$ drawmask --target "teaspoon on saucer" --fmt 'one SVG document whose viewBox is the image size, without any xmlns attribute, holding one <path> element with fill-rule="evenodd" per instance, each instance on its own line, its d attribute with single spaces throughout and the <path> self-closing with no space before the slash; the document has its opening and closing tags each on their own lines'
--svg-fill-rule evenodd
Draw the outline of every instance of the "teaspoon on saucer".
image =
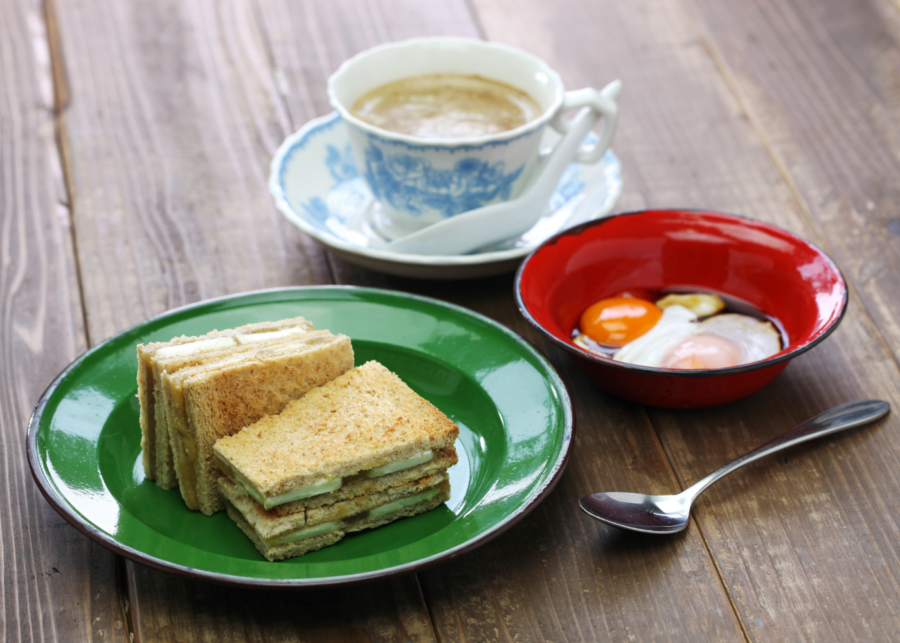
<svg viewBox="0 0 900 643">
<path fill-rule="evenodd" d="M 699 494 L 716 481 L 744 465 L 776 452 L 813 439 L 873 421 L 888 413 L 890 406 L 887 402 L 876 400 L 861 400 L 837 406 L 806 421 L 780 436 L 713 472 L 677 495 L 649 495 L 626 492 L 603 492 L 584 496 L 579 502 L 581 509 L 594 518 L 611 526 L 644 533 L 659 534 L 670 534 L 680 532 L 687 527 L 691 505 Z"/>
</svg>

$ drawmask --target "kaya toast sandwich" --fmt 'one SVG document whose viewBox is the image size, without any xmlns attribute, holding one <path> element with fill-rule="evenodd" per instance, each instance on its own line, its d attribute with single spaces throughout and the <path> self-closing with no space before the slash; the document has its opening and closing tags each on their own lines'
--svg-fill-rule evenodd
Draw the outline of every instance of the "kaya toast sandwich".
<svg viewBox="0 0 900 643">
<path fill-rule="evenodd" d="M 216 485 L 219 474 L 213 455 L 213 445 L 220 437 L 232 435 L 266 415 L 280 412 L 287 404 L 310 390 L 328 382 L 353 367 L 353 353 L 349 337 L 322 330 L 308 332 L 257 344 L 251 350 L 236 352 L 199 365 L 180 369 L 172 374 L 162 372 L 161 384 L 175 468 L 181 493 L 188 507 L 210 515 L 225 508 Z"/>
<path fill-rule="evenodd" d="M 140 424 L 142 431 L 142 459 L 145 476 L 164 489 L 174 488 L 178 484 L 175 470 L 161 383 L 162 372 L 173 373 L 185 367 L 196 366 L 233 353 L 251 349 L 255 344 L 313 330 L 313 324 L 301 317 L 278 321 L 257 323 L 221 331 L 216 330 L 199 337 L 181 336 L 166 342 L 156 342 L 137 345 L 138 363 L 138 395 L 140 403 Z"/>
<path fill-rule="evenodd" d="M 267 559 L 274 561 L 303 554 L 337 542 L 345 533 L 369 528 L 432 509 L 450 498 L 446 469 L 458 460 L 454 445 L 459 428 L 440 411 L 409 388 L 399 378 L 377 362 L 369 362 L 289 403 L 281 414 L 269 416 L 230 437 L 221 438 L 213 448 L 225 475 L 219 479 L 219 489 L 226 501 L 228 513 Z"/>
</svg>

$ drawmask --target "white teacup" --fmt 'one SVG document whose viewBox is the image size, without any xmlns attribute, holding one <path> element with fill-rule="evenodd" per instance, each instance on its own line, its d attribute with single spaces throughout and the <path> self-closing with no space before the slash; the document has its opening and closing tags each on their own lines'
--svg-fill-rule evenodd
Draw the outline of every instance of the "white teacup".
<svg viewBox="0 0 900 643">
<path fill-rule="evenodd" d="M 546 124 L 564 133 L 569 123 L 564 113 L 577 107 L 588 107 L 603 116 L 603 128 L 596 145 L 577 151 L 572 160 L 584 163 L 598 162 L 611 143 L 617 122 L 617 103 L 593 88 L 566 93 L 559 75 L 540 59 L 528 53 L 500 44 L 460 38 L 422 38 L 378 46 L 349 59 L 328 79 L 328 99 L 348 126 L 349 139 L 360 173 L 380 203 L 383 216 L 376 223 L 382 233 L 392 240 L 469 210 L 517 197 L 530 181 L 539 157 L 541 140 Z M 378 128 L 355 117 L 350 110 L 357 100 L 372 90 L 400 79 L 435 74 L 475 75 L 505 83 L 530 95 L 542 110 L 539 117 L 515 129 L 477 138 L 424 139 Z"/>
</svg>

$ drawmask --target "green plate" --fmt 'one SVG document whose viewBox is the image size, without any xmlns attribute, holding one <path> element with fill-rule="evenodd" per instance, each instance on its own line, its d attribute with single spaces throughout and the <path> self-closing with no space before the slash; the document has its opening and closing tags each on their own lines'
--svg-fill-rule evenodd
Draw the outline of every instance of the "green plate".
<svg viewBox="0 0 900 643">
<path fill-rule="evenodd" d="M 390 291 L 349 287 L 314 287 L 261 291 L 209 301 L 166 313 L 106 341 L 76 360 L 54 381 L 38 403 L 28 429 L 28 455 L 33 474 L 45 497 L 66 520 L 97 542 L 128 558 L 161 569 L 228 584 L 263 586 L 312 586 L 354 582 L 414 571 L 472 550 L 513 525 L 551 491 L 565 467 L 573 433 L 571 404 L 565 386 L 548 362 L 521 338 L 503 326 L 470 311 L 438 301 Z M 186 509 L 178 490 L 165 491 L 144 478 L 141 462 L 139 407 L 136 395 L 136 344 L 300 315 L 322 328 L 350 336 L 358 365 L 373 358 L 395 372 L 418 393 L 432 402 L 460 426 L 459 463 L 450 470 L 452 497 L 444 507 L 376 529 L 348 535 L 336 545 L 276 564 L 266 561 L 223 512 L 210 517 Z"/>
</svg>

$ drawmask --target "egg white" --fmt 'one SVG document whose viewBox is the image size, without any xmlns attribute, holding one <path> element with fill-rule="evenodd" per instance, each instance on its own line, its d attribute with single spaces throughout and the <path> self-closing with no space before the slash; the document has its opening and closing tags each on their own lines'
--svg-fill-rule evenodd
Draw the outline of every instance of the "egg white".
<svg viewBox="0 0 900 643">
<path fill-rule="evenodd" d="M 659 321 L 648 332 L 619 349 L 613 356 L 614 360 L 641 366 L 658 367 L 667 353 L 678 344 L 688 337 L 694 334 L 697 327 L 697 315 L 685 307 L 677 304 L 665 308 Z"/>
<path fill-rule="evenodd" d="M 746 364 L 768 358 L 777 353 L 781 350 L 781 339 L 780 335 L 772 323 L 741 314 L 728 313 L 715 316 L 705 320 L 696 326 L 696 334 L 714 335 L 730 341 L 739 347 L 741 354 L 741 364 Z"/>
<path fill-rule="evenodd" d="M 660 367 L 669 353 L 688 338 L 699 335 L 712 335 L 725 339 L 736 346 L 740 355 L 739 364 L 746 364 L 768 358 L 781 350 L 781 337 L 772 323 L 741 314 L 731 313 L 716 315 L 699 322 L 696 314 L 681 304 L 673 304 L 663 309 L 662 316 L 655 326 L 642 336 L 625 345 L 612 355 L 613 360 L 640 366 Z M 574 340 L 579 346 L 596 353 L 580 334 Z"/>
</svg>

